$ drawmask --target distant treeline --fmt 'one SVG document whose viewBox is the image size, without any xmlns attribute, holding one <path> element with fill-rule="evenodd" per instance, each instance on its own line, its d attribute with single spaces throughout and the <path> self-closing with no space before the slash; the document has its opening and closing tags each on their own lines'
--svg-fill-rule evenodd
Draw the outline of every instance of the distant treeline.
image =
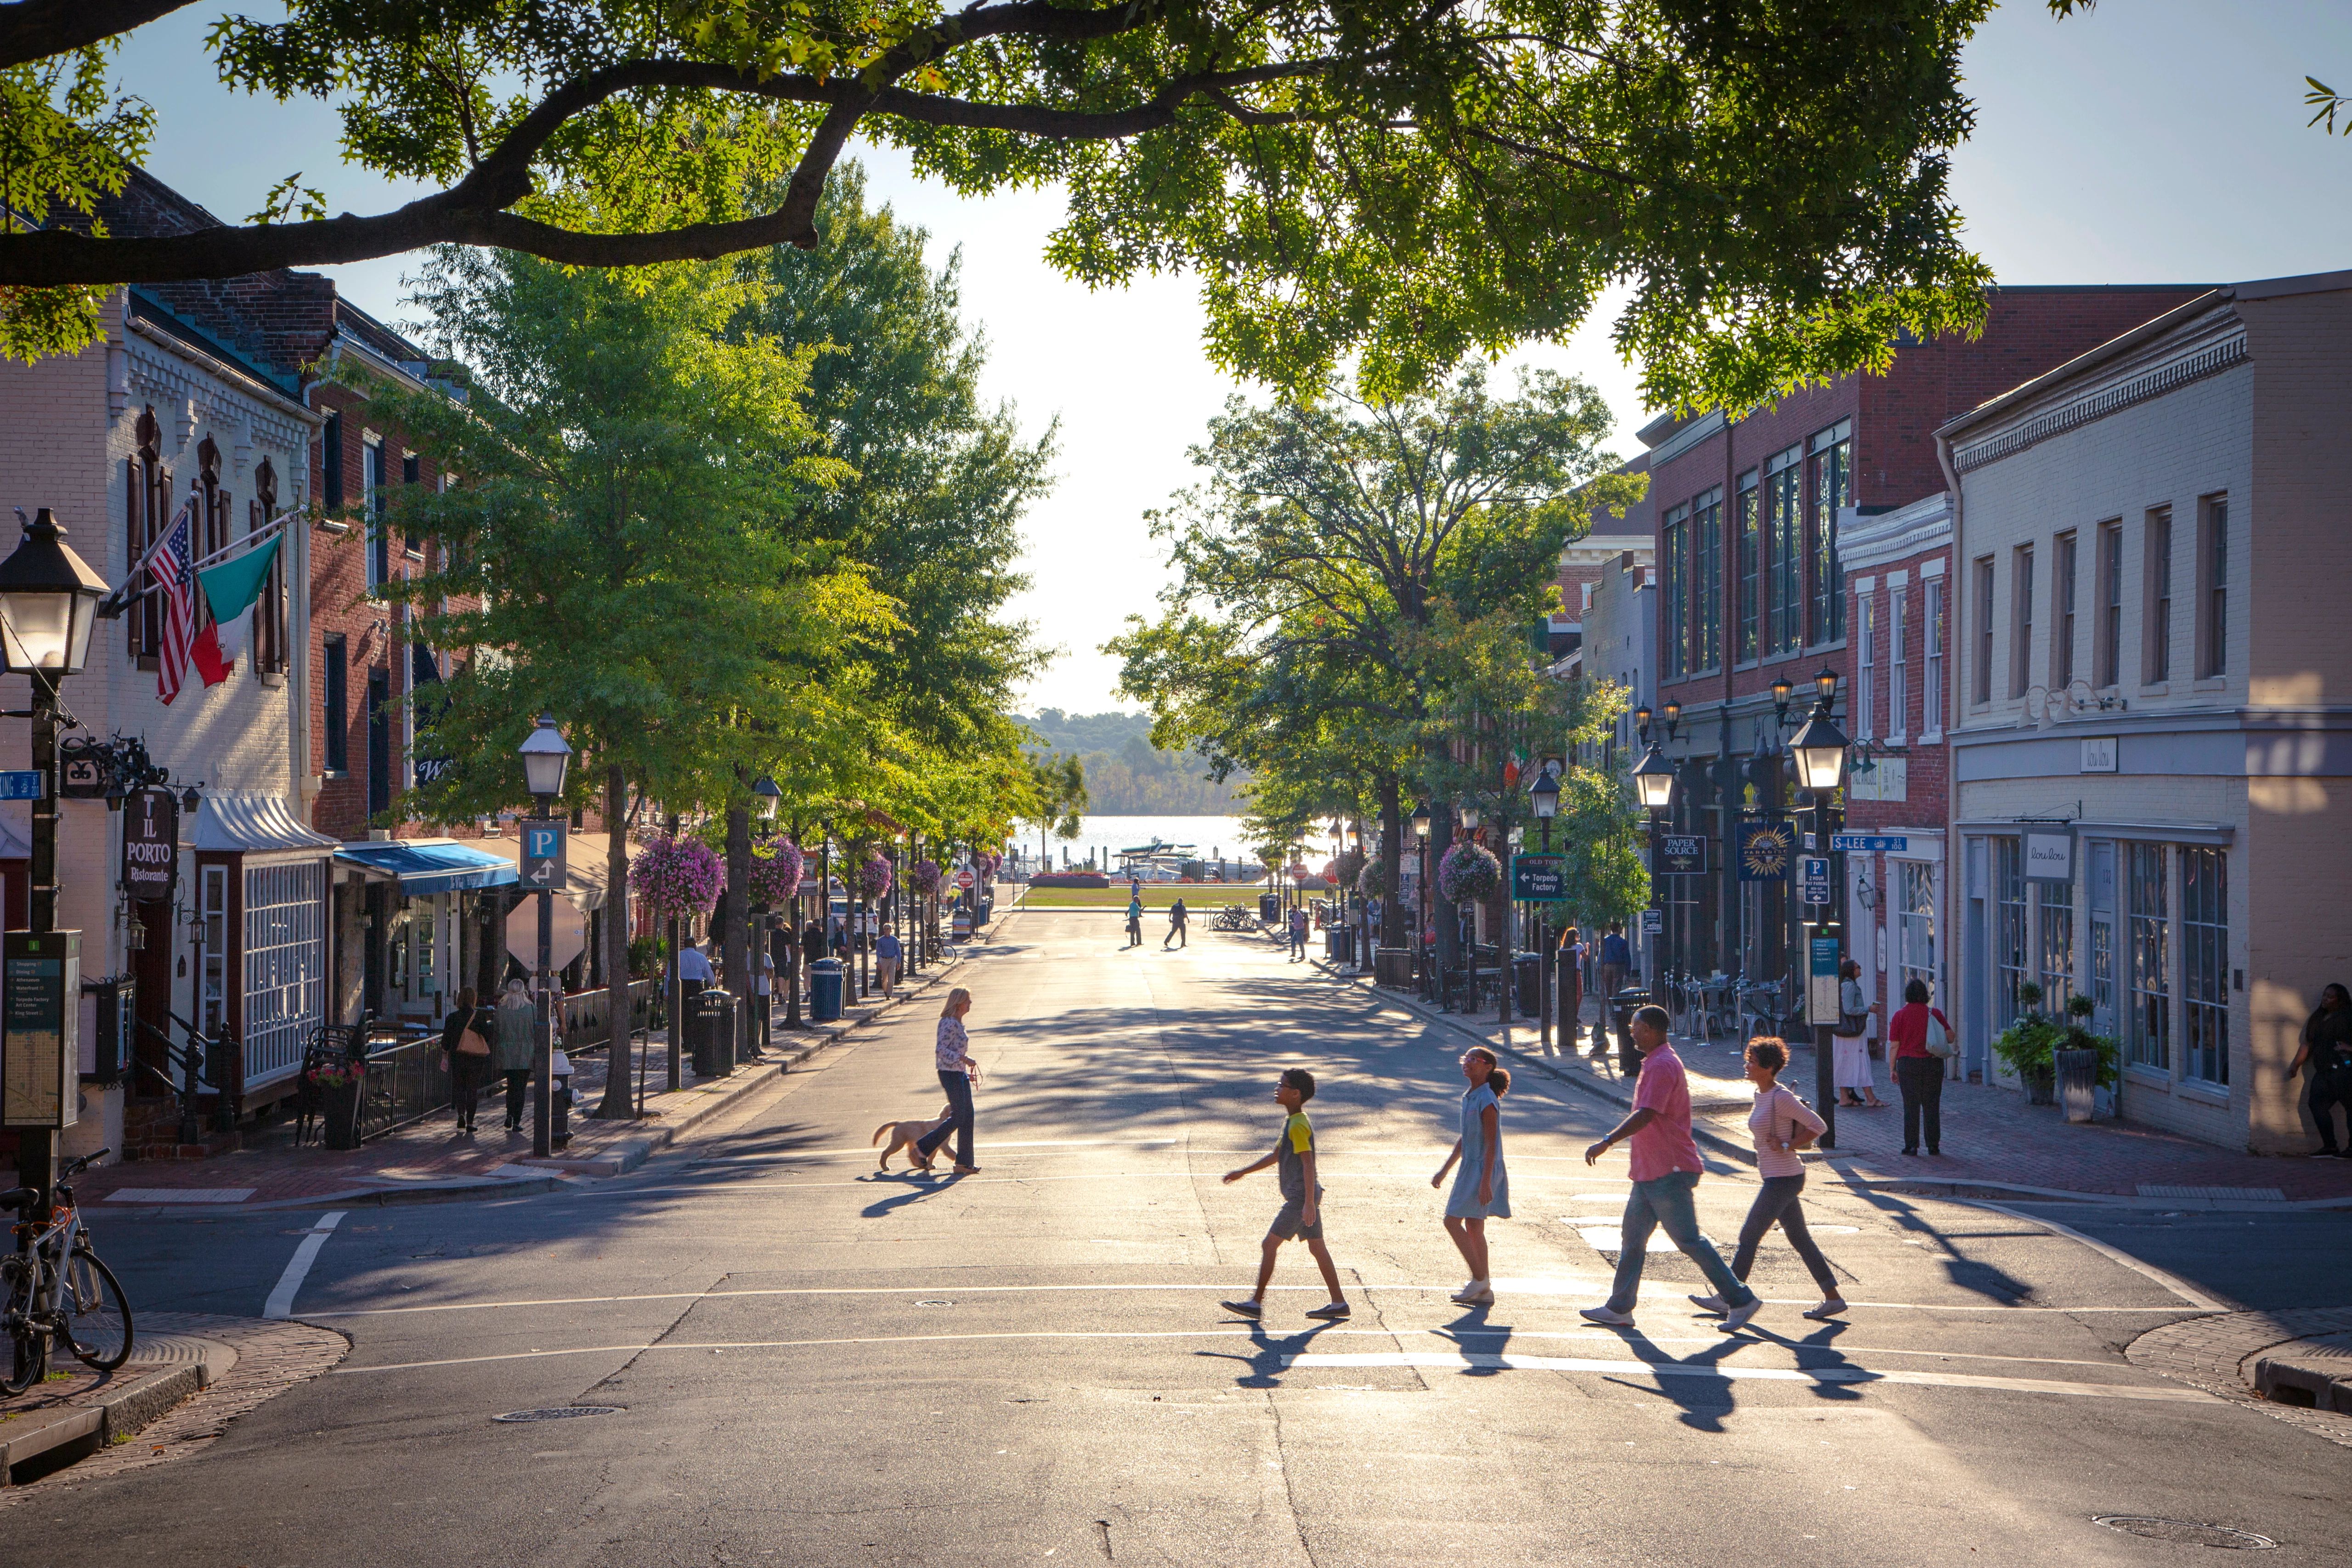
<svg viewBox="0 0 2352 1568">
<path fill-rule="evenodd" d="M 1034 717 L 1013 715 L 1039 739 L 1041 751 L 1078 753 L 1084 768 L 1091 814 L 1113 816 L 1193 815 L 1238 815 L 1245 808 L 1234 788 L 1244 780 L 1238 774 L 1221 784 L 1205 778 L 1206 763 L 1195 754 L 1160 752 L 1150 744 L 1148 715 L 1116 711 L 1075 716 L 1049 707 Z"/>
</svg>

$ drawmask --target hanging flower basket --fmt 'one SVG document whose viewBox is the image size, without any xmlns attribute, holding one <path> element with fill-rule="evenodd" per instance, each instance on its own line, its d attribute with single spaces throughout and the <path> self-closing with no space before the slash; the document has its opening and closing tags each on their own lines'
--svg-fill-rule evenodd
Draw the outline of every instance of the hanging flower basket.
<svg viewBox="0 0 2352 1568">
<path fill-rule="evenodd" d="M 709 847 L 696 839 L 666 837 L 655 839 L 631 865 L 631 886 L 656 915 L 671 915 L 710 909 L 715 903 L 723 882 L 723 867 L 719 858 Z"/>
<path fill-rule="evenodd" d="M 1381 862 L 1376 859 L 1368 859 L 1354 880 L 1357 889 L 1361 896 L 1368 898 L 1385 896 L 1390 890 L 1386 883 Z"/>
<path fill-rule="evenodd" d="M 805 855 L 790 837 L 780 836 L 752 847 L 752 862 L 750 880 L 752 901 L 773 910 L 787 903 L 796 895 L 805 869 Z"/>
<path fill-rule="evenodd" d="M 887 896 L 893 883 L 893 870 L 887 858 L 878 851 L 871 851 L 857 870 L 856 878 L 857 889 L 861 897 L 869 900 L 877 900 Z"/>
<path fill-rule="evenodd" d="M 1337 885 L 1350 886 L 1358 884 L 1368 865 L 1368 858 L 1363 850 L 1353 847 L 1341 851 L 1333 863 L 1334 868 L 1330 875 Z"/>
<path fill-rule="evenodd" d="M 1491 896 L 1500 885 L 1501 867 L 1496 856 L 1475 843 L 1465 842 L 1450 847 L 1439 861 L 1438 880 L 1441 896 L 1450 903 L 1482 900 Z"/>
<path fill-rule="evenodd" d="M 941 870 L 935 861 L 927 858 L 916 863 L 909 870 L 909 884 L 918 894 L 927 897 L 938 895 L 943 884 Z"/>
</svg>

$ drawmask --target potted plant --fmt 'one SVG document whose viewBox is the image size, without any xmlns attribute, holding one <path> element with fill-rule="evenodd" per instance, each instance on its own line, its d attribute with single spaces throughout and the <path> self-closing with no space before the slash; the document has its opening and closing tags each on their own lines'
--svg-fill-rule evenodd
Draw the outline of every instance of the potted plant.
<svg viewBox="0 0 2352 1568">
<path fill-rule="evenodd" d="M 360 1147 L 358 1122 L 366 1074 L 365 1061 L 348 1059 L 324 1061 L 309 1070 L 309 1080 L 319 1096 L 325 1146 L 331 1150 L 352 1150 Z"/>
<path fill-rule="evenodd" d="M 2120 1045 L 2115 1038 L 2093 1034 L 2087 1023 L 2095 1009 L 2090 997 L 2078 994 L 2069 997 L 2065 1009 L 2067 1016 L 2053 1050 L 2053 1066 L 2060 1079 L 2080 1085 L 2087 1079 L 2090 1087 L 2114 1089 L 2119 1080 Z M 2090 1121 L 2093 1104 L 2087 1090 L 2069 1099 L 2068 1120 Z"/>
<path fill-rule="evenodd" d="M 2039 1011 L 2043 994 L 2040 985 L 2026 982 L 2018 987 L 2018 1000 L 2023 1011 L 1992 1043 L 1993 1053 L 2025 1086 L 2031 1105 L 2047 1105 L 2054 1103 L 2054 1049 L 2063 1032 Z"/>
</svg>

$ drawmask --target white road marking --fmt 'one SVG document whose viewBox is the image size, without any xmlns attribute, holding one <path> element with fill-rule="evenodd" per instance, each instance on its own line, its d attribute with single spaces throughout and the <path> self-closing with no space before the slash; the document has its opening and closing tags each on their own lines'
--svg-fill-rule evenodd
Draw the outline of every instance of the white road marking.
<svg viewBox="0 0 2352 1568">
<path fill-rule="evenodd" d="M 1953 1200 L 1998 1213 L 2042 1227 L 2052 1233 L 2081 1244 L 2121 1266 L 2149 1279 L 2175 1294 L 2200 1312 L 2226 1313 L 2230 1309 L 2168 1272 L 2133 1258 L 2119 1249 L 2057 1222 L 1996 1203 L 1980 1200 Z"/>
<path fill-rule="evenodd" d="M 1283 1368 L 1411 1367 L 1459 1370 L 1536 1370 L 1729 1381 L 1772 1381 L 1843 1386 L 1878 1383 L 1938 1387 L 1980 1389 L 2173 1403 L 2221 1403 L 2213 1396 L 2188 1387 L 2084 1383 L 1927 1372 L 1883 1371 L 1855 1367 L 1792 1369 L 1528 1355 L 1513 1352 L 1404 1352 L 1360 1354 L 1310 1352 L 1285 1358 Z"/>
<path fill-rule="evenodd" d="M 790 1190 L 845 1187 L 870 1188 L 877 1184 L 871 1177 L 845 1180 L 729 1182 L 721 1178 L 707 1184 L 667 1183 L 663 1184 L 616 1187 L 582 1195 L 635 1198 L 650 1194 L 683 1194 L 713 1197 Z M 997 1175 L 997 1184 L 1023 1185 L 1063 1182 L 1101 1183 L 1160 1178 L 1211 1181 L 1221 1173 L 1211 1170 L 1165 1170 L 1136 1172 L 1095 1172 L 1037 1175 Z M 1356 1169 L 1335 1165 L 1328 1173 L 1352 1181 L 1382 1180 L 1427 1184 L 1427 1170 L 1382 1171 Z M 1579 1174 L 1521 1172 L 1517 1177 L 1522 1185 L 1529 1182 L 1560 1182 L 1589 1183 L 1593 1178 Z M 1264 1150 L 1217 1152 L 1219 1158 L 1263 1155 Z M 888 1178 L 904 1180 L 904 1167 L 894 1167 L 886 1173 Z M 945 1191 L 950 1180 L 942 1174 L 938 1183 L 938 1190 Z M 910 1186 L 908 1191 L 928 1190 Z"/>
<path fill-rule="evenodd" d="M 265 1319 L 283 1319 L 289 1316 L 298 1292 L 329 1236 L 344 1216 L 346 1211 L 332 1211 L 323 1215 L 300 1242 L 265 1305 L 263 1315 Z"/>
</svg>

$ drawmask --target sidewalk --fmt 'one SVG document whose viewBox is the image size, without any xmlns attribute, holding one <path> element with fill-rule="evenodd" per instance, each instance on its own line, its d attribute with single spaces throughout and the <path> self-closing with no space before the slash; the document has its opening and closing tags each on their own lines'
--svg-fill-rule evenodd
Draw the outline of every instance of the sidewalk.
<svg viewBox="0 0 2352 1568">
<path fill-rule="evenodd" d="M 2022 1093 L 1979 1084 L 1947 1082 L 1942 1097 L 1943 1155 L 1901 1155 L 1902 1111 L 1885 1062 L 1874 1063 L 1885 1110 L 1841 1108 L 1836 1119 L 1837 1147 L 1819 1157 L 1845 1179 L 1859 1185 L 1948 1188 L 2170 1208 L 2270 1207 L 2284 1204 L 2352 1208 L 2352 1162 L 2250 1155 L 2125 1122 L 2067 1123 L 2057 1108 L 2029 1106 Z M 1713 1148 L 1753 1163 L 1746 1120 L 1753 1093 L 1741 1073 L 1741 1047 L 1727 1038 L 1696 1042 L 1677 1037 L 1673 1043 L 1689 1072 L 1696 1130 Z M 1535 1024 L 1514 1016 L 1510 1037 L 1515 1056 L 1601 1098 L 1630 1109 L 1633 1087 L 1617 1077 L 1613 1048 L 1605 1059 L 1539 1055 Z M 1499 1047 L 1503 1036 L 1496 1015 L 1440 1014 L 1415 995 L 1378 989 L 1381 999 L 1431 1017 Z M 1811 1043 L 1791 1042 L 1791 1061 L 1782 1079 L 1811 1101 L 1815 1063 Z M 1318 962 L 1318 968 L 1370 991 L 1370 978 Z M 1596 1004 L 1587 998 L 1580 1041 L 1589 1051 Z"/>
<path fill-rule="evenodd" d="M 855 1029 L 929 991 L 960 966 L 958 960 L 901 984 L 892 996 L 853 1006 L 838 1023 L 774 1032 L 774 1046 L 764 1063 L 742 1065 L 727 1077 L 698 1080 L 687 1058 L 678 1091 L 665 1091 L 667 1036 L 656 1030 L 646 1049 L 646 1091 L 643 1120 L 598 1121 L 590 1115 L 602 1098 L 607 1068 L 603 1050 L 576 1057 L 570 1144 L 545 1162 L 532 1159 L 528 1110 L 522 1133 L 502 1131 L 503 1094 L 486 1093 L 472 1139 L 457 1137 L 453 1112 L 445 1110 L 350 1151 L 330 1151 L 314 1142 L 297 1149 L 290 1119 L 247 1133 L 245 1148 L 207 1160 L 110 1163 L 89 1172 L 74 1183 L 80 1202 L 115 1206 L 234 1205 L 243 1208 L 446 1200 L 547 1191 L 562 1183 L 626 1173 L 698 1124 L 727 1110 Z M 15 1184 L 10 1174 L 0 1171 L 0 1185 Z"/>
</svg>

